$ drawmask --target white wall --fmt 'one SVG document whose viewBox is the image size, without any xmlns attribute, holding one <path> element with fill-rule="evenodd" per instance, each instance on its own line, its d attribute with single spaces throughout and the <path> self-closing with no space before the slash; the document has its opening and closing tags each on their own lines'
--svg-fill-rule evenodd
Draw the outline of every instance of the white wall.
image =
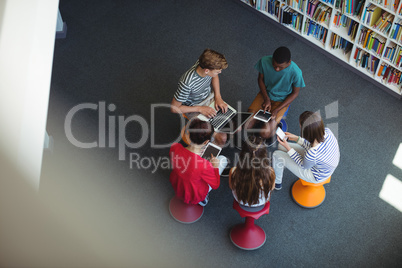
<svg viewBox="0 0 402 268">
<path fill-rule="evenodd" d="M 39 188 L 41 168 L 49 94 L 58 8 L 58 0 L 0 0 L 0 153 L 11 162 L 35 189 Z"/>
</svg>

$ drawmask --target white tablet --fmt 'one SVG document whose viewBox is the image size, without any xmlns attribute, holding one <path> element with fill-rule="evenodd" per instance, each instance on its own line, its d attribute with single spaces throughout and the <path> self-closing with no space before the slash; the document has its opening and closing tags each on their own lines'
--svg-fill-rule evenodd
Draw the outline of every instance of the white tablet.
<svg viewBox="0 0 402 268">
<path fill-rule="evenodd" d="M 209 160 L 211 158 L 211 154 L 215 157 L 217 157 L 221 151 L 222 149 L 222 148 L 210 142 L 209 142 L 206 147 L 201 157 Z"/>
<path fill-rule="evenodd" d="M 287 140 L 286 136 L 285 138 L 285 133 L 283 131 L 279 126 L 276 131 L 277 136 L 282 140 Z"/>
<path fill-rule="evenodd" d="M 254 116 L 254 118 L 264 122 L 268 122 L 271 118 L 271 113 L 267 111 L 261 110 L 259 110 Z"/>
</svg>

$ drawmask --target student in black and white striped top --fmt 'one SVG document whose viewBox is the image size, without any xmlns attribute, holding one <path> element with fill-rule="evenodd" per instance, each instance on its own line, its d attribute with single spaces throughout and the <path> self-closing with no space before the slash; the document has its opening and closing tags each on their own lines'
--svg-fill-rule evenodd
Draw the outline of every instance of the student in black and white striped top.
<svg viewBox="0 0 402 268">
<path fill-rule="evenodd" d="M 300 115 L 299 120 L 301 131 L 301 137 L 285 131 L 287 139 L 296 143 L 289 143 L 285 140 L 277 139 L 280 145 L 273 155 L 273 166 L 276 174 L 275 189 L 279 191 L 282 187 L 282 182 L 283 172 L 285 167 L 302 180 L 312 183 L 319 183 L 330 177 L 335 170 L 339 163 L 340 157 L 339 146 L 336 138 L 329 128 L 325 128 L 323 121 L 320 115 L 311 111 L 305 111 Z"/>
<path fill-rule="evenodd" d="M 171 112 L 176 113 L 185 114 L 190 119 L 196 116 L 200 113 L 209 118 L 215 117 L 217 111 L 221 109 L 225 113 L 229 107 L 223 100 L 220 93 L 219 74 L 229 66 L 223 54 L 217 52 L 210 49 L 205 49 L 195 64 L 181 76 L 178 84 L 178 88 L 171 103 Z M 227 135 L 223 133 L 217 133 L 213 136 L 217 145 L 222 146 L 226 143 Z M 215 110 L 209 106 L 213 100 L 215 103 Z"/>
<path fill-rule="evenodd" d="M 220 93 L 219 74 L 228 67 L 228 65 L 224 55 L 210 49 L 205 49 L 195 64 L 181 76 L 178 84 L 178 88 L 171 103 L 171 111 L 174 113 L 182 113 L 186 114 L 193 113 L 200 113 L 210 118 L 216 115 L 216 111 L 207 105 L 211 104 L 211 100 L 215 100 L 215 109 L 217 110 L 222 109 L 225 113 L 227 110 L 227 105 L 223 100 Z M 210 103 L 202 103 L 209 99 L 211 99 Z"/>
</svg>

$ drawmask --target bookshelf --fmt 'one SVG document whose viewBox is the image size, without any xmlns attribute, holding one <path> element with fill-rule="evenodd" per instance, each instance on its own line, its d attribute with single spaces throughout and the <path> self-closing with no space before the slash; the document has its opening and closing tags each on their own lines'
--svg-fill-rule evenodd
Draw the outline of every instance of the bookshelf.
<svg viewBox="0 0 402 268">
<path fill-rule="evenodd" d="M 402 0 L 241 0 L 239 1 L 263 14 L 270 19 L 282 25 L 294 33 L 328 53 L 368 80 L 400 99 L 402 98 Z"/>
</svg>

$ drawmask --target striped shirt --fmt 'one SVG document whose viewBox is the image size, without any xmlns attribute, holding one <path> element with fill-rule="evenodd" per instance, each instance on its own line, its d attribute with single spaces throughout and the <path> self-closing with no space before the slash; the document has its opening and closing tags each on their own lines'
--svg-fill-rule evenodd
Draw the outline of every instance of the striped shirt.
<svg viewBox="0 0 402 268">
<path fill-rule="evenodd" d="M 174 96 L 176 100 L 184 105 L 188 106 L 192 106 L 198 104 L 204 100 L 209 96 L 211 92 L 211 88 L 210 86 L 212 78 L 211 76 L 201 77 L 196 71 L 198 64 L 198 60 L 188 71 L 184 73 L 180 79 L 178 84 L 178 88 Z"/>
<path fill-rule="evenodd" d="M 324 142 L 320 143 L 314 147 L 311 147 L 310 143 L 306 140 L 302 138 L 299 139 L 298 144 L 302 146 L 306 151 L 304 157 L 303 157 L 292 148 L 292 149 L 288 151 L 289 156 L 301 167 L 304 169 L 310 169 L 312 172 L 316 181 L 321 181 L 330 177 L 338 165 L 339 163 L 340 155 L 338 143 L 335 137 L 329 128 L 325 128 Z"/>
</svg>

